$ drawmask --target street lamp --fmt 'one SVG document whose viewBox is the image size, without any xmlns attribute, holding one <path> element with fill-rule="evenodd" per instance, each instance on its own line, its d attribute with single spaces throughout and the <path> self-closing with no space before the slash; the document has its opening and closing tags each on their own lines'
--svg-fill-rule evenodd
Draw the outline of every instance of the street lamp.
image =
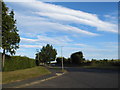
<svg viewBox="0 0 120 90">
<path fill-rule="evenodd" d="M 62 64 L 62 71 L 64 69 L 63 62 L 63 60 L 62 49 L 63 46 L 61 46 L 61 52 Z"/>
</svg>

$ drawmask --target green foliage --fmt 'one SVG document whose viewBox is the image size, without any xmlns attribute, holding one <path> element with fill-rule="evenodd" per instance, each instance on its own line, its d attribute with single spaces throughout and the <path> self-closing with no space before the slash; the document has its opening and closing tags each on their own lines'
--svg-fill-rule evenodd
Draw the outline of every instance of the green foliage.
<svg viewBox="0 0 120 90">
<path fill-rule="evenodd" d="M 41 51 L 38 53 L 36 55 L 36 60 L 38 60 L 38 55 L 39 53 L 39 61 L 43 63 L 48 63 L 48 61 L 50 65 L 50 61 L 54 61 L 56 57 L 57 53 L 56 49 L 54 49 L 52 45 L 47 44 L 47 45 L 42 47 Z"/>
<path fill-rule="evenodd" d="M 5 65 L 3 69 L 3 71 L 15 71 L 16 70 L 29 68 L 34 67 L 36 66 L 35 61 L 34 59 L 31 59 L 27 57 L 17 56 L 6 56 Z"/>
<path fill-rule="evenodd" d="M 112 60 L 114 59 L 110 60 L 106 59 L 100 60 L 92 59 L 91 63 L 92 63 L 93 66 L 120 66 L 120 60 Z"/>
<path fill-rule="evenodd" d="M 73 53 L 71 56 L 72 63 L 75 64 L 80 64 L 86 59 L 83 58 L 83 54 L 80 50 L 80 52 Z"/>
<path fill-rule="evenodd" d="M 36 60 L 35 62 L 38 67 L 40 63 L 39 60 Z"/>
<path fill-rule="evenodd" d="M 69 58 L 67 58 L 63 57 L 63 63 L 66 64 L 70 64 L 71 63 L 71 59 Z M 57 57 L 56 62 L 57 60 L 57 64 L 61 64 L 62 62 L 62 57 Z"/>
<path fill-rule="evenodd" d="M 5 54 L 5 50 L 11 54 L 11 55 L 15 54 L 15 51 L 19 48 L 20 36 L 19 36 L 16 24 L 16 20 L 14 20 L 14 11 L 13 10 L 9 12 L 9 8 L 7 7 L 6 6 L 4 2 L 2 2 L 2 49 L 4 50 L 3 54 Z"/>
<path fill-rule="evenodd" d="M 62 60 L 62 57 L 58 57 L 56 58 L 57 64 L 61 64 Z"/>
</svg>

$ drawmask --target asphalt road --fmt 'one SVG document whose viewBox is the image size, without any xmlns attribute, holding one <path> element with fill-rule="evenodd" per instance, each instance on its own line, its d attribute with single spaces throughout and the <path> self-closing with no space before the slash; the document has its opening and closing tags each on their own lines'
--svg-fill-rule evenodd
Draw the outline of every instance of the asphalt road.
<svg viewBox="0 0 120 90">
<path fill-rule="evenodd" d="M 68 73 L 65 74 L 54 79 L 43 82 L 38 84 L 32 85 L 28 87 L 25 88 L 118 88 L 118 72 L 107 70 L 92 69 L 88 69 L 72 68 L 67 68 L 68 72 Z"/>
</svg>

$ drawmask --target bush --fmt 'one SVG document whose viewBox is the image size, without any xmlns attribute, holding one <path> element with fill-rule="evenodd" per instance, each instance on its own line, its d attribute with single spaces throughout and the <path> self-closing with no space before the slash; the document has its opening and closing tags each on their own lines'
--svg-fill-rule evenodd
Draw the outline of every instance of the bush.
<svg viewBox="0 0 120 90">
<path fill-rule="evenodd" d="M 5 65 L 3 69 L 3 71 L 13 71 L 23 69 L 34 67 L 36 66 L 35 61 L 34 59 L 31 59 L 27 57 L 17 56 L 9 56 L 11 57 L 6 57 L 5 61 Z"/>
</svg>

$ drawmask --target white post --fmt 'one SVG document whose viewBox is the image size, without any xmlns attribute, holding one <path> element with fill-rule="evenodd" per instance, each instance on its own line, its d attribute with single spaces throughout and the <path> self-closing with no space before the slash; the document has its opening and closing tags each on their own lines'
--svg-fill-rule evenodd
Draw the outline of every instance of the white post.
<svg viewBox="0 0 120 90">
<path fill-rule="evenodd" d="M 64 69 L 63 62 L 63 60 L 62 49 L 63 46 L 61 46 L 61 52 L 62 64 L 62 71 Z"/>
</svg>

